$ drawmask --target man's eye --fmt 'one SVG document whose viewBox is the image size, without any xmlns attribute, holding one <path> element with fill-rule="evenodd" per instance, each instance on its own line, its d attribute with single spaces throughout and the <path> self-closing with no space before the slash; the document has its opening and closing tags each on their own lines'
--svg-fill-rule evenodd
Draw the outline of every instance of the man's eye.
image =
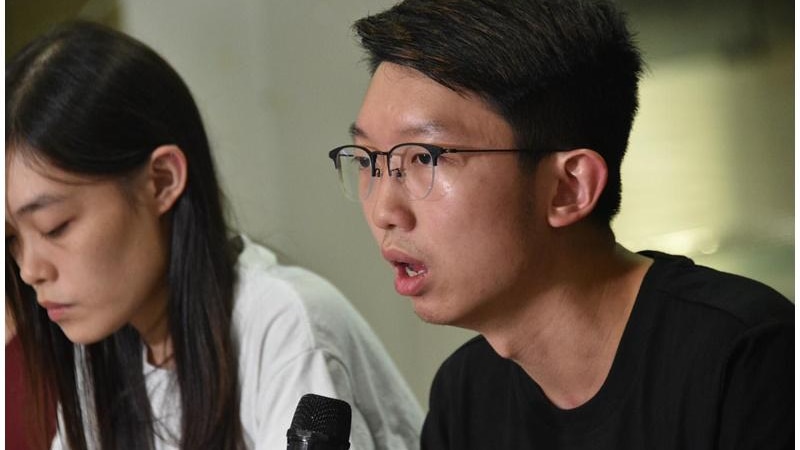
<svg viewBox="0 0 800 450">
<path fill-rule="evenodd" d="M 366 157 L 354 157 L 355 162 L 361 169 L 365 169 L 370 168 L 371 164 L 370 158 Z"/>
<path fill-rule="evenodd" d="M 432 161 L 432 157 L 430 153 L 424 152 L 413 154 L 412 159 L 412 163 L 416 164 L 425 165 L 430 165 Z"/>
</svg>

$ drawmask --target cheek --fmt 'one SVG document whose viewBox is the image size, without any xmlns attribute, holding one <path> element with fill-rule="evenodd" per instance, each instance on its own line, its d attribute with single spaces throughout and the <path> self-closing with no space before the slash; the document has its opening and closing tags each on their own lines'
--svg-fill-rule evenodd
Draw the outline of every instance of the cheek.
<svg viewBox="0 0 800 450">
<path fill-rule="evenodd" d="M 465 201 L 453 202 L 441 201 L 436 223 L 431 225 L 436 231 L 440 245 L 447 243 L 449 254 L 444 255 L 448 260 L 463 261 L 471 261 L 476 265 L 480 265 L 482 270 L 492 271 L 492 268 L 517 263 L 523 248 L 529 247 L 531 237 L 535 232 L 535 216 L 529 200 L 520 196 L 518 190 L 508 189 L 501 193 L 497 191 L 487 191 L 460 192 L 450 198 L 469 199 Z"/>
<path fill-rule="evenodd" d="M 126 215 L 119 220 L 107 221 L 102 229 L 97 230 L 94 238 L 85 240 L 82 253 L 83 257 L 76 274 L 77 281 L 89 285 L 91 292 L 99 297 L 98 302 L 103 298 L 113 298 L 128 302 L 134 302 L 151 292 L 159 279 L 165 277 L 167 254 L 157 222 L 139 217 L 133 217 Z"/>
</svg>

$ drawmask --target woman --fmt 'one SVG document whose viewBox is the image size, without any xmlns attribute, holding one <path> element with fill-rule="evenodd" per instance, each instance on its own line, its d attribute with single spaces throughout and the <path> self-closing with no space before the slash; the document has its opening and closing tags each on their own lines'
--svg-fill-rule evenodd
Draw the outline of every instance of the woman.
<svg viewBox="0 0 800 450">
<path fill-rule="evenodd" d="M 95 24 L 77 23 L 63 26 L 29 44 L 6 67 L 6 198 L 7 248 L 13 259 L 14 273 L 24 288 L 13 306 L 29 368 L 45 386 L 54 386 L 59 404 L 59 426 L 52 448 L 155 449 L 166 448 L 199 449 L 282 448 L 298 398 L 308 392 L 342 398 L 353 406 L 352 448 L 415 448 L 422 417 L 414 398 L 368 326 L 330 284 L 305 270 L 278 266 L 269 250 L 227 232 L 220 192 L 204 128 L 190 92 L 175 71 L 153 51 L 130 37 Z M 38 392 L 39 402 L 44 405 L 49 392 Z"/>
</svg>

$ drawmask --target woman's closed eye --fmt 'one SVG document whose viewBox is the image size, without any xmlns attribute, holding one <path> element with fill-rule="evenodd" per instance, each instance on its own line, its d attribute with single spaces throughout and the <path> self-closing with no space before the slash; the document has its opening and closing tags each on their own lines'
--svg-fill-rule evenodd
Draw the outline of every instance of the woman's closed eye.
<svg viewBox="0 0 800 450">
<path fill-rule="evenodd" d="M 47 239 L 54 239 L 59 237 L 63 235 L 71 221 L 64 221 L 55 227 L 46 232 L 42 233 L 42 236 Z"/>
</svg>

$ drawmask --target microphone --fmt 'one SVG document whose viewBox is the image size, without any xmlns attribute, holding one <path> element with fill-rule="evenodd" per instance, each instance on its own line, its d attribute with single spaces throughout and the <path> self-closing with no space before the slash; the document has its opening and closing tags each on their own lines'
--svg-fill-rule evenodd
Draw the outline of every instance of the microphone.
<svg viewBox="0 0 800 450">
<path fill-rule="evenodd" d="M 347 450 L 350 446 L 349 439 L 351 424 L 351 407 L 346 401 L 313 394 L 306 394 L 300 400 L 297 407 L 290 427 L 287 432 L 287 450 Z"/>
</svg>

